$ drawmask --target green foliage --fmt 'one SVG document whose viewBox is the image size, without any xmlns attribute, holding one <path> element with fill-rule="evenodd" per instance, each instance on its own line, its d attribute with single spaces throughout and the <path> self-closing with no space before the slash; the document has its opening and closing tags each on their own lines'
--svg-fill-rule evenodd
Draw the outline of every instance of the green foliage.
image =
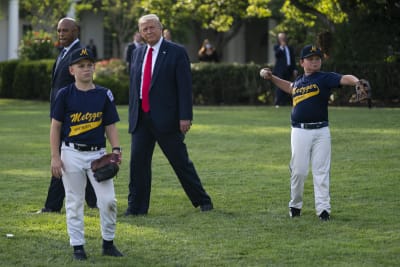
<svg viewBox="0 0 400 267">
<path fill-rule="evenodd" d="M 192 64 L 193 84 L 193 96 L 195 104 L 217 105 L 226 104 L 230 105 L 235 104 L 269 104 L 273 101 L 270 86 L 259 77 L 259 72 L 260 66 L 255 64 L 230 64 L 200 63 Z"/>
<path fill-rule="evenodd" d="M 15 70 L 15 72 L 19 78 L 14 79 L 13 86 L 15 93 L 16 98 L 24 99 L 49 100 L 49 93 L 51 86 L 51 72 L 48 72 L 49 66 L 53 64 L 53 60 L 47 60 L 45 61 L 23 61 L 19 63 Z"/>
<path fill-rule="evenodd" d="M 56 47 L 57 43 L 53 41 L 52 34 L 45 32 L 41 30 L 39 31 L 30 31 L 26 33 L 21 41 L 19 48 L 19 55 L 22 60 L 33 60 L 54 58 L 56 53 Z"/>
<path fill-rule="evenodd" d="M 1 74 L 0 93 L 0 97 L 4 97 L 8 98 L 15 97 L 15 93 L 13 89 L 13 84 L 15 76 L 15 70 L 19 64 L 19 60 L 9 60 L 11 61 L 0 62 L 1 68 L 0 66 Z"/>
<path fill-rule="evenodd" d="M 311 1 L 301 0 L 287 0 L 283 1 L 275 1 L 271 6 L 274 13 L 274 17 L 279 23 L 272 33 L 274 35 L 281 31 L 287 32 L 292 44 L 296 47 L 298 51 L 307 43 L 319 43 L 329 56 L 329 60 L 333 60 L 337 62 L 350 62 L 354 61 L 363 62 L 389 62 L 397 61 L 397 57 L 400 53 L 400 28 L 392 25 L 399 25 L 400 21 L 400 8 L 395 1 L 383 1 L 379 0 L 371 1 L 323 0 L 315 0 Z M 320 44 L 321 33 L 329 32 L 331 36 L 329 43 Z M 276 14 L 279 5 L 275 3 L 281 4 L 281 17 Z"/>
<path fill-rule="evenodd" d="M 89 257 L 86 262 L 73 261 L 66 228 L 65 209 L 59 214 L 34 214 L 43 206 L 50 180 L 50 165 L 48 103 L 43 102 L 0 99 L 0 141 L 3 145 L 0 161 L 8 164 L 0 164 L 0 211 L 1 215 L 0 236 L 0 261 L 2 266 L 147 266 L 310 266 L 397 266 L 400 261 L 400 234 L 398 230 L 398 190 L 400 186 L 398 156 L 400 148 L 399 122 L 400 109 L 330 108 L 332 143 L 331 184 L 332 220 L 326 223 L 320 222 L 315 213 L 311 173 L 305 184 L 302 217 L 293 220 L 288 217 L 290 144 L 289 107 L 194 107 L 195 120 L 191 130 L 185 137 L 185 142 L 205 188 L 213 199 L 215 210 L 208 213 L 202 213 L 191 205 L 168 162 L 157 145 L 154 153 L 151 207 L 148 216 L 126 217 L 122 214 L 127 207 L 131 135 L 127 134 L 128 106 L 117 106 L 122 121 L 117 124 L 121 145 L 124 150 L 119 176 L 114 180 L 118 209 L 115 243 L 126 257 L 118 258 L 101 256 L 101 244 L 99 211 L 85 208 L 85 248 Z M 6 238 L 7 233 L 14 234 L 13 238 Z"/>
<path fill-rule="evenodd" d="M 51 32 L 55 31 L 56 24 L 60 18 L 65 16 L 70 6 L 72 1 L 58 0 L 26 0 L 22 1 L 19 1 L 20 5 L 21 12 L 21 16 L 27 21 L 29 21 L 33 31 L 38 31 L 42 30 L 46 32 Z"/>
<path fill-rule="evenodd" d="M 85 11 L 90 12 L 102 12 L 104 15 L 104 26 L 106 30 L 110 32 L 116 43 L 116 48 L 117 56 L 121 57 L 122 53 L 123 53 L 122 48 L 126 42 L 130 42 L 135 31 L 137 31 L 137 21 L 140 15 L 145 12 L 139 1 L 127 0 L 107 0 L 103 1 L 89 0 L 83 0 L 76 4 L 78 15 Z"/>
<path fill-rule="evenodd" d="M 254 64 L 192 63 L 193 99 L 195 104 L 204 105 L 233 105 L 237 104 L 246 105 L 259 105 L 264 104 L 269 105 L 273 103 L 274 91 L 269 82 L 259 78 L 260 65 Z M 0 63 L 0 97 L 48 100 L 49 96 L 52 67 L 54 60 L 25 61 L 14 60 Z M 398 77 L 400 68 L 399 63 L 386 63 L 381 64 L 373 63 L 348 62 L 340 63 L 329 60 L 324 62 L 322 66 L 324 71 L 333 71 L 345 74 L 353 74 L 361 78 L 365 78 L 369 80 L 373 89 L 373 106 L 400 106 L 400 85 Z M 113 90 L 117 104 L 128 104 L 129 78 L 126 68 L 125 62 L 119 59 L 113 59 L 96 62 L 95 83 Z M 355 105 L 349 102 L 354 92 L 354 88 L 350 88 L 335 90 L 332 105 Z"/>
<path fill-rule="evenodd" d="M 95 83 L 109 89 L 113 92 L 114 97 L 117 104 L 128 104 L 129 86 L 129 79 L 127 71 L 126 63 L 119 59 L 104 60 L 96 62 L 96 68 L 94 78 Z"/>
</svg>

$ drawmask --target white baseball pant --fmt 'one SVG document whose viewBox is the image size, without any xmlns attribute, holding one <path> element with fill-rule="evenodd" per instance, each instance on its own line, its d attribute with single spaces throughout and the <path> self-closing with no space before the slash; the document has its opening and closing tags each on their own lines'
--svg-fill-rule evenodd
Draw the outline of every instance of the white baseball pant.
<svg viewBox="0 0 400 267">
<path fill-rule="evenodd" d="M 113 182 L 113 178 L 99 183 L 95 179 L 92 171 L 90 167 L 91 162 L 105 154 L 106 150 L 104 149 L 97 151 L 79 151 L 63 144 L 61 148 L 61 159 L 64 166 L 62 176 L 64 186 L 66 194 L 66 201 L 65 205 L 66 209 L 67 230 L 70 238 L 70 246 L 85 245 L 84 230 L 84 204 L 86 183 L 87 183 L 86 174 L 89 178 L 97 197 L 97 204 L 100 213 L 101 233 L 104 240 L 110 241 L 114 239 L 116 226 L 117 206 Z"/>
<path fill-rule="evenodd" d="M 325 210 L 329 213 L 331 212 L 330 199 L 330 192 L 329 188 L 330 184 L 331 143 L 330 131 L 329 127 L 325 127 L 318 129 L 304 129 L 292 127 L 291 136 L 291 148 L 292 154 L 290 163 L 291 177 L 291 199 L 288 206 L 301 209 L 303 205 L 303 201 L 304 183 L 308 175 L 310 161 L 311 163 L 314 187 L 315 207 L 317 216 Z"/>
</svg>

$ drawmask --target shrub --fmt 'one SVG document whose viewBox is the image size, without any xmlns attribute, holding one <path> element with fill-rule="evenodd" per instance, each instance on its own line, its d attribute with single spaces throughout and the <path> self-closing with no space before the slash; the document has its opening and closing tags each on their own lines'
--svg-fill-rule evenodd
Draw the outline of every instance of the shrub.
<svg viewBox="0 0 400 267">
<path fill-rule="evenodd" d="M 24 35 L 19 48 L 19 55 L 22 60 L 34 60 L 54 58 L 55 56 L 57 44 L 52 41 L 52 35 L 43 31 L 29 31 Z"/>
<path fill-rule="evenodd" d="M 272 102 L 272 97 L 270 89 L 270 84 L 266 82 L 259 77 L 259 73 L 260 65 L 253 64 L 201 63 L 197 63 L 192 65 L 193 85 L 193 96 L 195 104 L 217 105 L 226 104 L 268 104 Z"/>
<path fill-rule="evenodd" d="M 23 78 L 18 78 L 14 79 L 13 87 L 15 91 L 14 95 L 16 98 L 27 99 L 48 100 L 51 84 L 51 72 L 48 71 L 49 67 L 49 61 L 23 61 L 18 64 L 15 70 L 17 77 L 25 77 Z"/>
<path fill-rule="evenodd" d="M 129 84 L 129 77 L 127 71 L 125 62 L 119 59 L 112 59 L 108 60 L 103 60 L 96 63 L 96 69 L 94 77 L 95 83 L 110 89 L 113 93 L 115 100 L 116 104 L 128 104 Z"/>
<path fill-rule="evenodd" d="M 9 61 L 0 63 L 2 67 L 1 68 L 1 82 L 0 93 L 0 97 L 8 98 L 12 98 L 15 97 L 14 92 L 13 84 L 15 75 L 15 71 L 18 65 L 19 61 L 20 60 L 11 60 Z"/>
</svg>

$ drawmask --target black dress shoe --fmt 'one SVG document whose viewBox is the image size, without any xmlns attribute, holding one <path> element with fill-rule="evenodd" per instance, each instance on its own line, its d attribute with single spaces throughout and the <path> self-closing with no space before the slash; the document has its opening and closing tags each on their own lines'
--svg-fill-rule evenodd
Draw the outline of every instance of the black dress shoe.
<svg viewBox="0 0 400 267">
<path fill-rule="evenodd" d="M 123 257 L 123 255 L 113 244 L 111 247 L 105 248 L 103 246 L 103 255 L 108 256 L 119 257 Z"/>
<path fill-rule="evenodd" d="M 60 211 L 53 210 L 49 208 L 43 207 L 45 208 L 43 208 L 36 212 L 37 214 L 46 213 L 60 213 Z"/>
<path fill-rule="evenodd" d="M 211 203 L 209 204 L 200 205 L 200 208 L 202 212 L 210 211 L 213 210 L 213 204 Z"/>
<path fill-rule="evenodd" d="M 73 256 L 75 260 L 82 261 L 87 259 L 87 256 L 84 250 L 85 249 L 79 249 L 81 250 L 76 250 L 73 252 Z"/>
<path fill-rule="evenodd" d="M 124 214 L 124 216 L 143 216 L 147 215 L 147 213 L 143 213 L 133 212 L 128 209 L 127 209 Z"/>
</svg>

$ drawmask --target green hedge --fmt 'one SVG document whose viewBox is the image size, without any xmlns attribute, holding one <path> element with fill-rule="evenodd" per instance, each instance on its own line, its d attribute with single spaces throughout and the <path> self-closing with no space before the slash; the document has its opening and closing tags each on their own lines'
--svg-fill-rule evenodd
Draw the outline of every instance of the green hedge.
<svg viewBox="0 0 400 267">
<path fill-rule="evenodd" d="M 252 64 L 200 63 L 192 64 L 193 86 L 193 95 L 195 104 L 221 105 L 224 104 L 250 104 L 271 103 L 273 99 L 270 88 L 270 84 L 261 79 L 259 75 L 260 65 Z"/>
<path fill-rule="evenodd" d="M 196 105 L 243 105 L 272 104 L 274 92 L 270 82 L 261 79 L 259 75 L 260 65 L 254 64 L 201 63 L 196 63 L 192 65 L 193 83 L 193 100 Z M 25 61 L 14 60 L 0 63 L 0 98 L 16 98 L 27 99 L 48 100 L 50 89 L 53 60 Z M 323 70 L 328 71 L 334 71 L 345 74 L 353 74 L 361 78 L 366 78 L 370 81 L 373 91 L 373 103 L 377 106 L 400 106 L 400 82 L 398 78 L 400 73 L 400 63 L 380 64 L 360 64 L 356 62 L 340 64 L 332 64 L 324 61 Z M 99 75 L 94 82 L 112 90 L 117 104 L 128 104 L 129 79 L 125 69 L 119 70 L 118 75 Z M 354 93 L 354 89 L 349 87 L 334 91 L 334 98 L 333 105 L 354 105 L 348 101 Z"/>
</svg>

